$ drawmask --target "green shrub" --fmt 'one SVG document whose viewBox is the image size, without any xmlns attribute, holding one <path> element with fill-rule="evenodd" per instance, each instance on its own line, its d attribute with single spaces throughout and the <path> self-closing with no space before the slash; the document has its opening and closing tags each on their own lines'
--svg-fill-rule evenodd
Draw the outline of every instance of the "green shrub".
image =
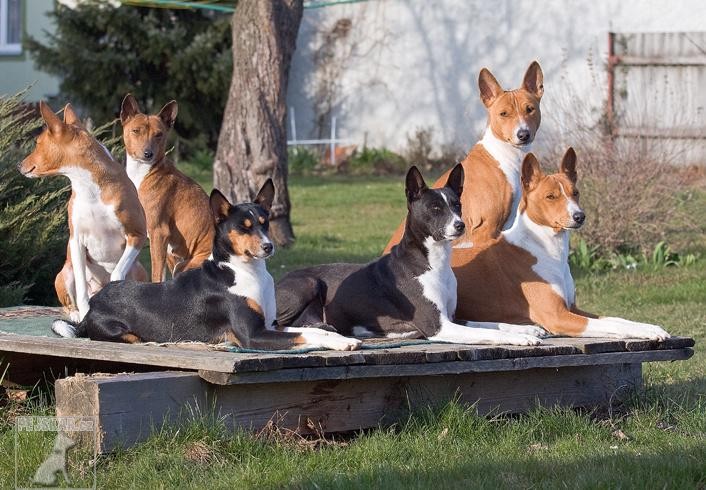
<svg viewBox="0 0 706 490">
<path fill-rule="evenodd" d="M 16 166 L 32 149 L 34 143 L 31 136 L 41 124 L 37 118 L 30 117 L 28 110 L 21 105 L 22 94 L 12 97 L 0 96 L 0 300 L 0 306 L 7 306 L 24 302 L 39 304 L 57 304 L 54 288 L 54 278 L 65 260 L 68 231 L 66 215 L 66 205 L 69 195 L 69 188 L 67 180 L 57 178 L 39 179 L 28 179 L 19 173 Z"/>
<path fill-rule="evenodd" d="M 313 151 L 306 147 L 300 146 L 294 147 L 288 149 L 288 162 L 289 172 L 294 175 L 310 175 L 314 173 L 319 163 L 318 155 Z"/>
<path fill-rule="evenodd" d="M 73 9 L 58 3 L 52 15 L 57 32 L 49 36 L 46 45 L 30 37 L 25 44 L 39 68 L 61 78 L 60 92 L 78 107 L 85 108 L 95 121 L 111 121 L 118 115 L 122 96 L 130 91 L 135 95 L 143 111 L 154 112 L 172 98 L 179 102 L 179 111 L 175 131 L 182 140 L 179 150 L 187 154 L 206 145 L 215 150 L 232 71 L 230 16 L 197 9 L 165 9 L 128 6 L 114 6 L 104 0 L 79 1 Z"/>
<path fill-rule="evenodd" d="M 385 148 L 379 148 L 381 149 L 365 147 L 360 151 L 355 153 L 350 159 L 347 166 L 348 172 L 353 175 L 372 175 L 403 174 L 407 169 L 408 165 L 406 160 L 400 155 Z"/>
</svg>

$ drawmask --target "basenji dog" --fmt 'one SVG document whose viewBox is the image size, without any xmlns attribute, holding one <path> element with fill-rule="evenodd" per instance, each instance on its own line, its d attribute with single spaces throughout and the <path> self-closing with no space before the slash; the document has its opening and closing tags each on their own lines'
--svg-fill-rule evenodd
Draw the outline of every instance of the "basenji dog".
<svg viewBox="0 0 706 490">
<path fill-rule="evenodd" d="M 91 307 L 86 317 L 78 324 L 61 320 L 53 321 L 52 330 L 61 337 L 86 337 L 95 340 L 133 343 L 147 341 L 164 342 L 197 341 L 211 343 L 230 342 L 242 347 L 259 349 L 320 348 L 351 350 L 359 347 L 360 340 L 346 338 L 336 333 L 316 328 L 281 331 L 276 330 L 274 281 L 266 269 L 265 260 L 273 254 L 274 248 L 268 235 L 269 214 L 274 196 L 273 180 L 268 179 L 252 202 L 232 206 L 218 190 L 212 191 L 209 202 L 216 228 L 211 257 L 198 268 L 183 272 L 171 280 L 158 283 L 145 283 L 126 281 L 110 283 L 91 299 Z"/>
<path fill-rule="evenodd" d="M 185 270 L 196 268 L 210 255 L 215 231 L 209 205 L 209 197 L 197 183 L 179 171 L 166 155 L 167 136 L 175 121 L 178 109 L 176 101 L 170 101 L 155 115 L 142 114 L 134 97 L 128 93 L 122 102 L 120 115 L 126 152 L 126 170 L 137 191 L 146 215 L 151 257 L 151 277 L 153 282 L 165 280 L 167 264 L 172 277 Z"/>
<path fill-rule="evenodd" d="M 522 190 L 520 179 L 523 158 L 530 150 L 541 121 L 540 102 L 544 92 L 543 73 L 538 62 L 533 61 L 525 72 L 522 85 L 519 89 L 504 91 L 490 71 L 484 68 L 480 71 L 478 82 L 481 100 L 487 110 L 488 124 L 482 138 L 470 151 L 462 163 L 465 171 L 465 186 L 473 185 L 474 192 L 463 194 L 462 203 L 467 233 L 453 244 L 451 264 L 458 281 L 458 306 L 456 317 L 462 319 L 471 318 L 473 313 L 465 298 L 466 284 L 477 279 L 460 272 L 475 256 L 474 248 L 498 237 L 502 230 L 510 227 L 514 221 Z M 403 222 L 395 232 L 386 247 L 385 254 L 400 240 L 404 226 Z M 433 187 L 441 187 L 448 177 L 448 171 L 436 181 Z"/>
<path fill-rule="evenodd" d="M 279 281 L 276 287 L 278 323 L 283 326 L 298 326 L 323 323 L 331 326 L 342 335 L 361 337 L 416 338 L 460 343 L 534 345 L 541 342 L 535 336 L 467 327 L 453 321 L 456 305 L 456 280 L 450 267 L 451 243 L 465 232 L 465 225 L 461 217 L 460 198 L 463 192 L 464 170 L 460 163 L 450 173 L 445 186 L 438 189 L 428 189 L 418 168 L 412 167 L 406 175 L 406 190 L 408 213 L 403 238 L 390 253 L 368 264 L 340 264 L 322 265 L 292 272 Z M 540 330 L 533 326 L 530 331 Z"/>
<path fill-rule="evenodd" d="M 473 312 L 471 326 L 497 328 L 513 324 L 536 324 L 556 335 L 590 337 L 643 338 L 661 341 L 671 336 L 659 326 L 610 317 L 600 317 L 577 309 L 574 283 L 569 266 L 569 232 L 580 228 L 586 217 L 579 204 L 579 192 L 577 187 L 576 154 L 570 147 L 562 159 L 559 173 L 546 175 L 541 171 L 539 163 L 531 152 L 524 158 L 522 170 L 523 189 L 517 217 L 512 227 L 502 233 L 497 240 L 479 248 L 475 257 L 463 270 L 464 277 L 474 278 L 465 282 L 466 310 Z"/>
<path fill-rule="evenodd" d="M 467 232 L 453 245 L 452 264 L 465 263 L 462 250 L 496 237 L 514 222 L 514 216 L 521 194 L 520 174 L 523 158 L 530 150 L 541 121 L 540 102 L 544 92 L 542 71 L 538 62 L 533 61 L 526 71 L 521 88 L 514 90 L 505 91 L 488 69 L 484 68 L 480 71 L 478 82 L 481 100 L 487 110 L 488 124 L 481 140 L 475 144 L 462 162 L 465 173 L 465 186 L 473 185 L 474 192 L 464 194 L 462 201 Z M 400 240 L 405 228 L 402 222 L 386 246 L 384 253 L 388 253 Z M 442 187 L 448 178 L 450 169 L 434 183 L 433 188 Z M 459 278 L 461 287 L 466 278 Z"/>
<path fill-rule="evenodd" d="M 145 216 L 136 191 L 123 166 L 114 161 L 108 150 L 95 139 L 81 124 L 70 103 L 65 107 L 63 123 L 46 103 L 40 102 L 40 112 L 46 126 L 37 139 L 34 151 L 22 161 L 19 167 L 20 172 L 30 178 L 58 175 L 66 176 L 71 180 L 72 193 L 68 205 L 69 240 L 66 261 L 55 281 L 56 292 L 70 319 L 76 322 L 85 316 L 89 307 L 89 298 L 109 282 L 124 279 L 146 280 L 146 272 L 136 259 L 146 239 L 146 225 Z"/>
</svg>

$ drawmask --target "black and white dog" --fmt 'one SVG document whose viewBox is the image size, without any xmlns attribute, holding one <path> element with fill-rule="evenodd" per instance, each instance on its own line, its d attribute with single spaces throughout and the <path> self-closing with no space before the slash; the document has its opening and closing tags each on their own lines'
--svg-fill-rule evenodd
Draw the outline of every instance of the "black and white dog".
<svg viewBox="0 0 706 490">
<path fill-rule="evenodd" d="M 453 322 L 457 295 L 457 283 L 450 265 L 451 241 L 461 236 L 465 229 L 461 216 L 460 196 L 463 190 L 464 173 L 462 165 L 457 165 L 450 174 L 446 186 L 440 189 L 428 189 L 417 167 L 411 167 L 406 177 L 406 191 L 408 212 L 405 231 L 400 243 L 388 254 L 368 264 L 339 264 L 323 265 L 295 271 L 285 276 L 276 286 L 278 324 L 282 326 L 302 326 L 323 323 L 333 326 L 342 335 L 360 337 L 415 338 L 473 344 L 498 344 L 535 345 L 541 343 L 538 337 L 521 333 L 510 333 L 491 329 L 473 328 Z"/>
<path fill-rule="evenodd" d="M 352 350 L 359 347 L 361 341 L 344 337 L 334 332 L 313 328 L 294 328 L 278 332 L 275 326 L 275 305 L 274 282 L 265 265 L 265 259 L 273 255 L 274 247 L 268 236 L 269 212 L 274 196 L 274 184 L 268 178 L 253 202 L 234 206 L 216 189 L 210 195 L 210 206 L 217 224 L 212 256 L 199 268 L 187 271 L 170 281 L 159 283 L 145 283 L 130 281 L 113 281 L 91 298 L 87 315 L 79 324 L 56 319 L 51 330 L 63 337 L 86 337 L 96 340 L 133 343 L 147 341 L 165 342 L 198 341 L 213 343 L 228 341 L 243 347 L 261 349 L 286 349 L 294 347 Z"/>
</svg>

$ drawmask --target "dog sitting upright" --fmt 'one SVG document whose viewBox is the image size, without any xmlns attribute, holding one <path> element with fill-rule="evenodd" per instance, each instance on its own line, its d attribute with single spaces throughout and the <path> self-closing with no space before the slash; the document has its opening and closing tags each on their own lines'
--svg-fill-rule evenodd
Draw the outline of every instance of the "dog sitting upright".
<svg viewBox="0 0 706 490">
<path fill-rule="evenodd" d="M 466 228 L 461 218 L 460 196 L 463 190 L 464 171 L 462 165 L 457 165 L 450 174 L 446 186 L 440 189 L 428 189 L 417 167 L 411 167 L 406 177 L 406 190 L 408 213 L 403 237 L 390 253 L 368 264 L 340 264 L 322 265 L 292 272 L 284 277 L 276 286 L 277 306 L 277 318 L 280 326 L 302 326 L 323 323 L 332 325 L 340 334 L 357 337 L 420 338 L 461 343 L 534 345 L 541 342 L 538 338 L 520 333 L 508 333 L 495 330 L 471 328 L 454 322 L 453 317 L 456 306 L 456 281 L 450 266 L 451 241 L 461 236 Z"/>
<path fill-rule="evenodd" d="M 56 292 L 70 319 L 76 322 L 85 316 L 89 307 L 89 298 L 110 281 L 126 279 L 146 280 L 146 272 L 136 259 L 146 239 L 145 216 L 135 189 L 122 166 L 115 161 L 107 150 L 83 128 L 70 103 L 65 107 L 63 123 L 46 103 L 40 102 L 40 112 L 47 126 L 37 139 L 36 149 L 19 165 L 20 172 L 30 178 L 62 174 L 71 180 L 72 192 L 68 205 L 69 240 L 66 261 L 55 281 Z"/>
<path fill-rule="evenodd" d="M 186 270 L 199 267 L 211 252 L 215 230 L 209 207 L 209 198 L 198 184 L 178 170 L 165 154 L 168 133 L 174 123 L 177 113 L 177 104 L 175 100 L 166 104 L 157 115 L 142 114 L 134 97 L 129 93 L 123 100 L 120 115 L 126 152 L 126 170 L 136 188 L 146 215 L 151 257 L 152 281 L 157 282 L 166 279 L 165 269 L 168 263 L 172 276 Z"/>
<path fill-rule="evenodd" d="M 269 212 L 274 196 L 274 186 L 269 178 L 259 192 L 254 202 L 232 206 L 219 191 L 213 190 L 210 199 L 210 208 L 217 223 L 211 258 L 203 262 L 200 268 L 185 271 L 169 281 L 158 283 L 142 283 L 127 281 L 111 283 L 91 299 L 91 307 L 87 316 L 79 324 L 58 320 L 53 323 L 52 330 L 62 337 L 87 337 L 94 340 L 134 343 L 144 341 L 166 342 L 193 341 L 216 343 L 227 341 L 246 348 L 269 349 L 287 349 L 295 346 L 309 348 L 327 348 L 339 350 L 350 350 L 358 348 L 360 341 L 319 329 L 292 329 L 286 332 L 275 330 L 275 306 L 274 283 L 265 266 L 265 259 L 272 255 L 274 248 L 268 236 Z"/>
<path fill-rule="evenodd" d="M 523 191 L 516 221 L 510 229 L 503 232 L 496 241 L 478 249 L 475 257 L 463 270 L 472 281 L 467 281 L 465 294 L 467 310 L 472 313 L 470 325 L 488 328 L 513 327 L 506 324 L 538 324 L 553 334 L 586 337 L 641 338 L 657 340 L 669 339 L 669 334 L 658 326 L 612 317 L 601 317 L 581 311 L 576 307 L 574 283 L 568 263 L 569 247 L 569 231 L 580 228 L 586 217 L 579 205 L 579 193 L 577 188 L 576 157 L 574 150 L 569 148 L 563 159 L 559 173 L 547 176 L 541 171 L 538 160 L 530 152 L 524 160 L 522 170 Z"/>
</svg>

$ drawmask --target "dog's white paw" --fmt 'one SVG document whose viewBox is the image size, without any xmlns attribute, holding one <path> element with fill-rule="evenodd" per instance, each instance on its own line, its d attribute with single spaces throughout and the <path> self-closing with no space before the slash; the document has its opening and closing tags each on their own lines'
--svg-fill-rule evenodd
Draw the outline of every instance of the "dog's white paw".
<svg viewBox="0 0 706 490">
<path fill-rule="evenodd" d="M 337 335 L 335 337 L 332 335 L 328 335 L 325 340 L 326 346 L 331 349 L 336 350 L 347 351 L 358 350 L 362 344 L 362 341 L 358 339 L 350 338 Z"/>
<path fill-rule="evenodd" d="M 502 324 L 499 326 L 499 330 L 504 332 L 518 334 L 522 334 L 534 337 L 542 338 L 548 336 L 548 332 L 544 329 L 538 326 L 532 325 L 514 325 Z"/>
<path fill-rule="evenodd" d="M 68 313 L 69 320 L 74 323 L 77 323 L 81 321 L 81 315 L 79 311 L 77 310 L 70 310 Z"/>
<path fill-rule="evenodd" d="M 542 343 L 541 339 L 535 336 L 523 334 L 507 334 L 504 338 L 504 343 L 511 345 L 528 346 L 532 346 L 539 345 Z"/>
<path fill-rule="evenodd" d="M 669 333 L 661 327 L 656 325 L 631 321 L 626 319 L 611 317 L 605 317 L 600 319 L 616 323 L 616 333 L 623 338 L 636 338 L 660 341 L 661 342 L 671 337 Z"/>
</svg>

